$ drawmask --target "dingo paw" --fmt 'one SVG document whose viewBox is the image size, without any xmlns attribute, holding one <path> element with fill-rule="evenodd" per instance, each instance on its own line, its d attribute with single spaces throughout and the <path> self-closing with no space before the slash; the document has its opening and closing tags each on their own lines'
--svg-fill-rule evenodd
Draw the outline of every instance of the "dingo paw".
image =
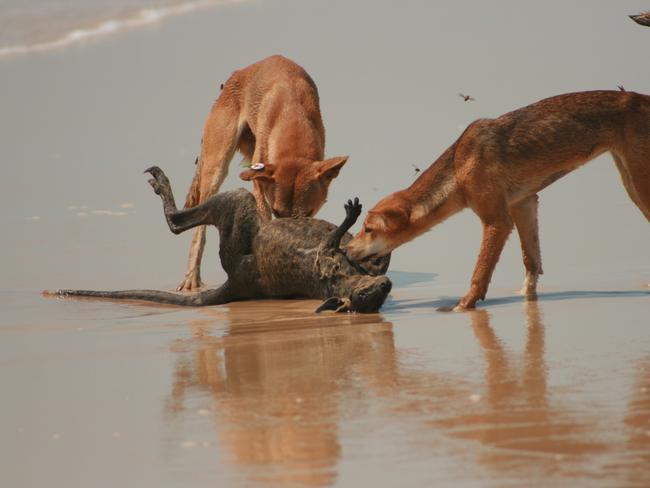
<svg viewBox="0 0 650 488">
<path fill-rule="evenodd" d="M 176 291 L 181 291 L 192 292 L 204 287 L 204 283 L 201 280 L 200 274 L 197 270 L 193 270 L 187 272 L 184 278 L 178 286 Z"/>
</svg>

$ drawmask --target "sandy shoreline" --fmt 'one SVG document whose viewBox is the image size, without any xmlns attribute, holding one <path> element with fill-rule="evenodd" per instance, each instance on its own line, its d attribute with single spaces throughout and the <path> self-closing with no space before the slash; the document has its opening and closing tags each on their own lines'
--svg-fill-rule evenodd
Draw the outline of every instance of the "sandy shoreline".
<svg viewBox="0 0 650 488">
<path fill-rule="evenodd" d="M 206 483 L 261 484 L 294 481 L 300 484 L 350 486 L 361 482 L 390 487 L 405 475 L 384 468 L 388 462 L 409 468 L 409 485 L 486 482 L 500 485 L 505 477 L 516 484 L 535 476 L 551 484 L 640 485 L 648 481 L 647 462 L 650 414 L 650 339 L 646 328 L 648 295 L 633 291 L 544 297 L 535 305 L 495 299 L 487 310 L 461 314 L 436 313 L 430 299 L 431 285 L 397 287 L 381 315 L 313 315 L 314 301 L 257 301 L 199 310 L 86 300 L 46 300 L 33 293 L 0 293 L 0 303 L 17 311 L 0 322 L 2 368 L 0 382 L 8 399 L 0 424 L 4 433 L 3 470 L 7 479 L 30 487 L 54 479 L 54 486 L 100 484 L 175 486 L 178 482 L 200 485 Z M 26 469 L 25 456 L 37 460 L 40 470 Z M 625 327 L 616 326 L 623 305 L 626 311 Z"/>
<path fill-rule="evenodd" d="M 397 10 L 380 2 L 277 2 L 245 3 L 170 19 L 167 23 L 63 50 L 0 61 L 1 134 L 0 236 L 0 381 L 4 399 L 0 425 L 0 480 L 8 486 L 264 486 L 269 485 L 368 486 L 647 486 L 650 482 L 650 294 L 650 226 L 628 198 L 609 157 L 601 157 L 541 193 L 540 227 L 544 269 L 539 303 L 526 305 L 515 293 L 524 278 L 518 240 L 513 234 L 498 266 L 486 302 L 474 313 L 444 314 L 434 309 L 451 304 L 466 290 L 479 243 L 480 225 L 467 211 L 394 253 L 391 272 L 395 287 L 381 314 L 372 315 L 314 315 L 315 301 L 259 301 L 195 310 L 102 301 L 44 299 L 39 290 L 63 288 L 174 288 L 183 274 L 190 236 L 172 236 L 141 171 L 155 162 L 169 174 L 177 199 L 183 198 L 191 179 L 203 121 L 220 85 L 232 70 L 278 51 L 305 65 L 319 87 L 328 140 L 326 155 L 351 154 L 319 217 L 336 223 L 343 218 L 343 201 L 358 195 L 367 210 L 382 196 L 411 184 L 414 164 L 425 168 L 474 118 L 494 116 L 546 96 L 572 90 L 614 88 L 618 84 L 647 93 L 650 66 L 629 60 L 646 59 L 647 34 L 609 4 L 590 9 L 590 26 L 576 34 L 584 6 L 542 7 L 510 5 L 495 16 L 494 7 L 475 5 L 470 19 L 465 5 L 432 6 L 425 2 Z M 209 233 L 203 275 L 215 286 L 225 278 L 218 263 L 216 232 Z M 223 190 L 240 187 L 236 158 Z M 456 93 L 471 93 L 477 101 L 465 105 Z M 512 19 L 536 18 L 524 27 Z"/>
</svg>

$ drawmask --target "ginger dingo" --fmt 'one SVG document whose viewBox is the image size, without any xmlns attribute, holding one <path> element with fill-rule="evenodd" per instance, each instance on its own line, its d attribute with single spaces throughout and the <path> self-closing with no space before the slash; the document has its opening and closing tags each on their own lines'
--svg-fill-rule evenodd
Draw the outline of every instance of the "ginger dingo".
<svg viewBox="0 0 650 488">
<path fill-rule="evenodd" d="M 202 144 L 195 175 L 186 199 L 185 208 L 193 207 L 203 202 L 218 191 L 228 172 L 228 166 L 237 149 L 242 153 L 245 161 L 253 168 L 240 174 L 241 179 L 254 183 L 253 191 L 259 213 L 267 220 L 272 217 L 313 216 L 325 202 L 330 182 L 336 177 L 348 158 L 340 157 L 324 160 L 325 132 L 321 117 L 317 87 L 305 70 L 289 59 L 276 55 L 234 72 L 224 85 L 204 125 Z M 193 290 L 201 287 L 200 266 L 205 240 L 205 226 L 200 226 L 194 233 L 191 246 L 187 272 L 177 290 Z"/>
<path fill-rule="evenodd" d="M 543 274 L 537 222 L 538 192 L 565 175 L 606 151 L 612 154 L 628 194 L 650 222 L 650 96 L 630 92 L 610 91 L 593 91 L 567 94 L 546 99 L 506 114 L 496 119 L 480 119 L 471 124 L 451 147 L 444 152 L 410 187 L 384 198 L 368 213 L 362 229 L 347 246 L 347 255 L 356 260 L 369 256 L 382 256 L 423 233 L 452 215 L 467 207 L 471 208 L 483 222 L 483 235 L 480 250 L 469 290 L 456 306 L 457 310 L 473 308 L 479 299 L 484 299 L 492 274 L 505 243 L 515 225 L 520 238 L 526 275 L 522 293 L 529 299 L 535 299 L 538 275 Z"/>
</svg>

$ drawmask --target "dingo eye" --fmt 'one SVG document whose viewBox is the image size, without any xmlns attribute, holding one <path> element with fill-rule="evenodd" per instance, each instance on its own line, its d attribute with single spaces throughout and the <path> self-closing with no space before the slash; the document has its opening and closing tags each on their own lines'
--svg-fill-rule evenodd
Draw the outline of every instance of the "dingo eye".
<svg viewBox="0 0 650 488">
<path fill-rule="evenodd" d="M 365 226 L 364 231 L 365 233 L 369 233 L 373 232 L 374 229 L 368 226 Z"/>
</svg>

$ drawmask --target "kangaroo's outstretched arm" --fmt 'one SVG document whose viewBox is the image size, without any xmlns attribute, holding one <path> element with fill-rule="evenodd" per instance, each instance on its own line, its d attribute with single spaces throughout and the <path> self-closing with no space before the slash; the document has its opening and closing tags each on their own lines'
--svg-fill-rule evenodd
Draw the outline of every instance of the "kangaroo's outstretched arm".
<svg viewBox="0 0 650 488">
<path fill-rule="evenodd" d="M 359 203 L 359 199 L 355 197 L 354 201 L 350 200 L 344 205 L 346 212 L 346 217 L 340 226 L 336 228 L 328 238 L 325 244 L 325 248 L 338 249 L 342 238 L 345 234 L 356 222 L 362 210 L 362 205 Z"/>
</svg>

